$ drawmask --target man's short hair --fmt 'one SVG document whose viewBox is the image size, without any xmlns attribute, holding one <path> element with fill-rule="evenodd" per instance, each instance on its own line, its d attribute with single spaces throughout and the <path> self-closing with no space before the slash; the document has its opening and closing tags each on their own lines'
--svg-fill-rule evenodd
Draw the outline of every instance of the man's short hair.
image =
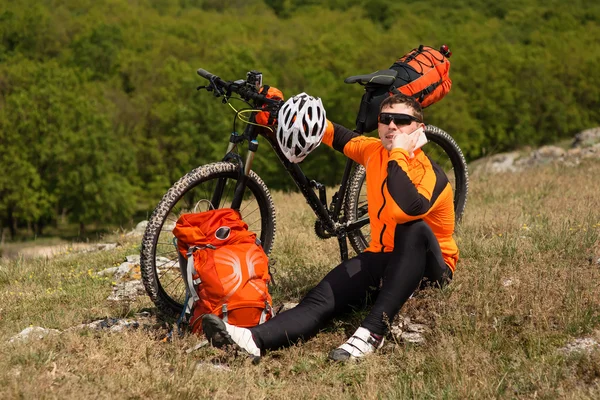
<svg viewBox="0 0 600 400">
<path fill-rule="evenodd" d="M 419 102 L 414 98 L 401 93 L 390 96 L 384 99 L 380 106 L 380 113 L 383 108 L 391 106 L 395 104 L 403 104 L 412 109 L 413 111 L 413 115 L 423 121 L 423 115 L 422 108 Z"/>
</svg>

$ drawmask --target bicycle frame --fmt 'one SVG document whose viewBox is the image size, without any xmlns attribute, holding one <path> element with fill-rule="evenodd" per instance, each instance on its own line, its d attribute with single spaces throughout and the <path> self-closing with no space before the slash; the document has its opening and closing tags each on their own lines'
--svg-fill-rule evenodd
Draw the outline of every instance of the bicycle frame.
<svg viewBox="0 0 600 400">
<path fill-rule="evenodd" d="M 324 187 L 319 187 L 319 196 L 314 192 L 312 183 L 303 172 L 299 165 L 289 161 L 280 150 L 274 136 L 259 131 L 254 124 L 254 116 L 252 116 L 242 135 L 232 135 L 224 160 L 236 159 L 240 165 L 240 176 L 236 185 L 231 207 L 238 210 L 241 204 L 246 185 L 247 179 L 255 153 L 258 149 L 258 143 L 257 138 L 259 134 L 265 138 L 275 152 L 278 158 L 301 192 L 327 233 L 338 238 L 340 249 L 340 256 L 342 260 L 348 259 L 347 233 L 360 228 L 369 223 L 369 217 L 365 216 L 356 221 L 341 221 L 340 216 L 347 188 L 347 183 L 351 172 L 356 163 L 348 158 L 339 189 L 332 198 L 333 212 L 328 211 L 327 201 Z M 248 154 L 245 164 L 237 154 L 233 155 L 232 151 L 237 143 L 248 139 Z M 218 204 L 224 187 L 224 180 L 217 185 L 213 195 L 212 204 Z"/>
</svg>

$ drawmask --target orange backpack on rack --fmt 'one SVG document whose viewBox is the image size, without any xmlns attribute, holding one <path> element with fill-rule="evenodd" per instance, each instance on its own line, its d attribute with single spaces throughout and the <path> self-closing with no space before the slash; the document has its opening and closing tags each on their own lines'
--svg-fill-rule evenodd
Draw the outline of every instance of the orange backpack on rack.
<svg viewBox="0 0 600 400">
<path fill-rule="evenodd" d="M 441 47 L 445 54 L 431 47 L 420 45 L 418 49 L 414 49 L 397 60 L 390 68 L 399 72 L 396 81 L 396 87 L 402 93 L 416 98 L 424 108 L 439 101 L 450 91 L 452 82 L 449 76 L 450 63 L 448 59 L 451 54 L 446 45 Z"/>
<path fill-rule="evenodd" d="M 439 101 L 450 91 L 452 82 L 449 76 L 450 65 L 449 58 L 451 53 L 446 45 L 441 46 L 440 51 L 430 47 L 422 45 L 401 57 L 387 70 L 381 71 L 384 75 L 393 74 L 395 79 L 390 86 L 370 82 L 365 84 L 365 93 L 362 98 L 356 123 L 359 132 L 370 132 L 377 128 L 379 108 L 384 99 L 394 94 L 401 92 L 406 95 L 414 97 L 422 107 L 426 107 Z"/>
<path fill-rule="evenodd" d="M 192 315 L 188 322 L 193 332 L 202 333 L 201 318 L 206 313 L 215 314 L 227 322 L 237 326 L 246 327 L 255 326 L 273 317 L 272 302 L 267 285 L 270 281 L 268 258 L 255 234 L 248 230 L 248 226 L 241 218 L 239 212 L 232 209 L 219 209 L 198 213 L 184 214 L 180 216 L 173 231 L 176 238 L 180 257 L 180 266 L 186 287 L 188 299 L 185 312 Z"/>
</svg>

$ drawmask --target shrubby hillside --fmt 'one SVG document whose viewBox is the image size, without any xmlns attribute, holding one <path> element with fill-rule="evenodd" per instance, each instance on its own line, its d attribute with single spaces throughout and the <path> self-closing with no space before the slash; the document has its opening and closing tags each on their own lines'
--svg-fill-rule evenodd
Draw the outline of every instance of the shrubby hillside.
<svg viewBox="0 0 600 400">
<path fill-rule="evenodd" d="M 304 91 L 322 97 L 330 118 L 352 128 L 362 92 L 360 87 L 343 84 L 343 77 L 389 67 L 396 58 L 422 43 L 436 47 L 446 42 L 453 52 L 451 75 L 455 85 L 446 99 L 427 110 L 427 120 L 452 134 L 470 159 L 524 145 L 538 145 L 562 139 L 600 122 L 600 44 L 600 5 L 584 0 L 567 2 L 531 0 L 498 2 L 492 6 L 482 0 L 455 1 L 451 7 L 439 0 L 397 2 L 392 0 L 264 1 L 169 0 L 109 1 L 74 0 L 0 1 L 0 229 L 16 236 L 20 230 L 42 234 L 45 228 L 66 220 L 84 227 L 97 223 L 125 224 L 136 214 L 147 214 L 172 182 L 195 166 L 221 158 L 232 128 L 232 111 L 206 93 L 196 93 L 196 87 L 204 82 L 194 73 L 199 66 L 230 80 L 242 78 L 250 68 L 263 71 L 266 83 L 278 87 L 288 95 Z M 320 149 L 302 165 L 309 176 L 329 185 L 339 180 L 343 159 L 328 149 Z M 253 166 L 272 188 L 285 189 L 291 184 L 265 144 Z"/>
</svg>

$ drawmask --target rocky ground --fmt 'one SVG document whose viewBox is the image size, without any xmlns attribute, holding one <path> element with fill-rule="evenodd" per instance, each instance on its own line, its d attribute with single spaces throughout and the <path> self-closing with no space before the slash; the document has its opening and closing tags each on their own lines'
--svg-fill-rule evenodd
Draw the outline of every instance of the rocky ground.
<svg viewBox="0 0 600 400">
<path fill-rule="evenodd" d="M 594 128 L 582 132 L 576 135 L 570 148 L 566 149 L 556 146 L 545 146 L 535 150 L 516 151 L 494 155 L 477 161 L 470 166 L 470 173 L 503 173 L 516 172 L 539 165 L 551 163 L 559 163 L 565 166 L 576 166 L 583 160 L 591 158 L 600 159 L 600 128 Z M 119 266 L 107 268 L 97 273 L 99 276 L 112 277 L 114 283 L 112 293 L 107 297 L 107 301 L 122 302 L 131 302 L 139 296 L 146 295 L 141 279 L 139 255 L 129 255 Z M 64 331 L 87 329 L 99 331 L 120 332 L 127 329 L 152 328 L 160 325 L 155 316 L 146 311 L 131 318 L 107 318 L 71 327 Z M 391 329 L 391 339 L 397 343 L 406 342 L 417 344 L 424 343 L 430 328 L 425 324 L 417 323 L 404 316 L 398 316 Z M 49 257 L 70 251 L 78 251 L 82 252 L 111 250 L 118 246 L 114 243 L 63 246 L 45 246 L 28 255 Z M 559 350 L 565 352 L 590 352 L 600 346 L 600 331 L 593 334 L 575 339 Z M 32 326 L 13 336 L 8 342 L 39 339 L 49 335 L 55 335 L 63 333 L 54 329 Z M 144 221 L 127 235 L 141 237 L 148 222 Z M 280 313 L 296 306 L 296 303 L 285 303 L 274 307 Z M 205 340 L 195 347 L 187 350 L 192 351 L 207 344 Z M 509 285 L 513 282 L 505 281 L 503 285 Z"/>
<path fill-rule="evenodd" d="M 496 154 L 473 162 L 469 165 L 470 173 L 500 173 L 515 172 L 541 165 L 552 163 L 559 163 L 565 166 L 575 166 L 585 159 L 600 159 L 600 127 L 586 130 L 576 134 L 571 144 L 570 148 L 566 149 L 555 145 L 550 145 L 531 150 L 522 150 Z"/>
</svg>

